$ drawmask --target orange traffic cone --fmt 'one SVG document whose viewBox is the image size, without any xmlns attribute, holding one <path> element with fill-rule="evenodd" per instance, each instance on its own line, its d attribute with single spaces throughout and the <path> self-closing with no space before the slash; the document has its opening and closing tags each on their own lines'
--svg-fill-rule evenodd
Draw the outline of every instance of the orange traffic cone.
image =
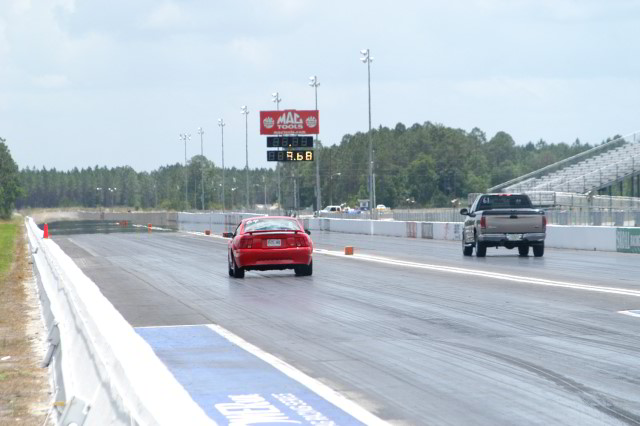
<svg viewBox="0 0 640 426">
<path fill-rule="evenodd" d="M 148 225 L 148 232 L 151 232 L 152 230 L 152 225 L 150 222 Z"/>
<path fill-rule="evenodd" d="M 48 224 L 45 223 L 44 226 L 44 233 L 43 238 L 47 239 L 48 238 L 49 238 Z"/>
</svg>

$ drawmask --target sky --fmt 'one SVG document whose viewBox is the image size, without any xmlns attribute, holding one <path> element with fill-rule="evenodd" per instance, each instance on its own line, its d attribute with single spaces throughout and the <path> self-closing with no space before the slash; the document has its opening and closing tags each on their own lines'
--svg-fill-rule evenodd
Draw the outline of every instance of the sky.
<svg viewBox="0 0 640 426">
<path fill-rule="evenodd" d="M 369 48 L 374 59 L 371 65 L 372 122 L 374 127 L 431 122 L 469 131 L 478 126 L 489 138 L 501 130 L 510 134 L 519 145 L 532 141 L 597 143 L 616 134 L 628 135 L 640 129 L 640 2 L 623 0 L 511 0 L 403 1 L 201 0 L 0 0 L 0 132 L 19 167 L 70 169 L 97 166 L 130 166 L 141 172 L 184 161 L 184 144 L 177 138 L 180 133 L 192 134 L 186 150 L 189 157 L 200 153 L 199 127 L 203 128 L 204 154 L 219 166 L 221 162 L 221 130 L 216 121 L 224 118 L 225 167 L 245 166 L 245 123 L 239 107 L 248 105 L 249 167 L 266 167 L 266 137 L 259 135 L 259 110 L 273 110 L 272 92 L 280 93 L 280 109 L 314 109 L 314 91 L 308 77 L 317 75 L 321 139 L 326 144 L 339 143 L 343 136 L 368 129 L 367 66 L 361 62 L 359 50 Z"/>
</svg>

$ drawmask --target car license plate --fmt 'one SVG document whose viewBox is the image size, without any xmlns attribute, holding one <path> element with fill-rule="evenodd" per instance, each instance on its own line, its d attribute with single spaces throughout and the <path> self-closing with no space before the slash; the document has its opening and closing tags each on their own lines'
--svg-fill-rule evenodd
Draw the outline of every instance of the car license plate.
<svg viewBox="0 0 640 426">
<path fill-rule="evenodd" d="M 507 234 L 507 239 L 510 241 L 517 241 L 522 240 L 523 235 L 521 234 Z"/>
<path fill-rule="evenodd" d="M 281 240 L 279 239 L 268 239 L 267 242 L 267 246 L 270 247 L 281 247 Z"/>
</svg>

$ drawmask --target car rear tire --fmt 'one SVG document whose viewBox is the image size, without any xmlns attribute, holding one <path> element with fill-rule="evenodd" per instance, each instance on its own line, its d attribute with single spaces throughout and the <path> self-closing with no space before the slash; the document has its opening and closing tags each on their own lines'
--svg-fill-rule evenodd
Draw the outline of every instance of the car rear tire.
<svg viewBox="0 0 640 426">
<path fill-rule="evenodd" d="M 544 254 L 544 243 L 541 244 L 533 246 L 533 252 L 535 257 L 542 257 Z"/>
<path fill-rule="evenodd" d="M 482 242 L 479 241 L 476 234 L 475 241 L 476 258 L 477 257 L 485 257 L 486 255 L 487 246 Z"/>
<path fill-rule="evenodd" d="M 308 265 L 301 265 L 294 267 L 294 269 L 296 276 L 310 276 L 312 275 L 313 267 L 313 262 L 312 262 Z"/>
<path fill-rule="evenodd" d="M 518 246 L 518 251 L 520 256 L 524 257 L 528 256 L 529 252 L 529 245 Z"/>
<path fill-rule="evenodd" d="M 244 268 L 238 267 L 236 262 L 234 258 L 232 256 L 233 266 L 233 277 L 241 279 L 244 278 L 245 274 L 245 272 Z"/>
<path fill-rule="evenodd" d="M 230 254 L 228 254 L 228 274 L 230 277 L 234 277 L 234 272 L 232 264 L 232 259 Z"/>
</svg>

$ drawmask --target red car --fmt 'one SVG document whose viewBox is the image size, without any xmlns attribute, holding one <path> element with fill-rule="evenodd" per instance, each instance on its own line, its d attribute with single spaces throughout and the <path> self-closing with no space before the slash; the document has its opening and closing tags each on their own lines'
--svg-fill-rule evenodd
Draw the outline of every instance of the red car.
<svg viewBox="0 0 640 426">
<path fill-rule="evenodd" d="M 228 246 L 228 270 L 230 277 L 243 278 L 246 270 L 273 270 L 294 269 L 296 276 L 312 276 L 312 259 L 313 245 L 309 231 L 304 229 L 300 222 L 294 218 L 275 216 L 271 217 L 260 217 L 245 219 L 239 224 L 234 233 L 224 233 L 223 236 L 232 238 Z"/>
</svg>

